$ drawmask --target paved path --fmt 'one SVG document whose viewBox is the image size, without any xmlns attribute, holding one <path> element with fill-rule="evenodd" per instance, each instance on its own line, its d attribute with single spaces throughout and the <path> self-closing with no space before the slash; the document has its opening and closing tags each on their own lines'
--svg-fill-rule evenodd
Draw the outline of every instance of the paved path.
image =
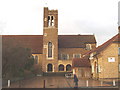
<svg viewBox="0 0 120 90">
<path fill-rule="evenodd" d="M 45 76 L 47 77 L 42 77 L 38 76 L 40 77 L 36 77 L 25 80 L 22 80 L 21 83 L 17 82 L 11 84 L 11 88 L 21 88 L 19 87 L 24 88 L 43 88 L 44 86 L 44 79 L 45 81 L 45 88 L 73 88 L 74 86 L 74 84 L 73 79 L 68 79 L 64 77 L 57 76 L 53 77 L 51 76 L 49 77 Z M 104 86 L 111 86 L 108 84 L 104 84 L 103 82 L 103 85 L 100 81 L 92 80 L 88 80 L 88 87 Z M 77 86 L 82 87 L 86 87 L 86 81 L 87 80 L 79 79 L 79 85 Z M 7 88 L 7 87 L 8 86 L 4 87 Z"/>
</svg>

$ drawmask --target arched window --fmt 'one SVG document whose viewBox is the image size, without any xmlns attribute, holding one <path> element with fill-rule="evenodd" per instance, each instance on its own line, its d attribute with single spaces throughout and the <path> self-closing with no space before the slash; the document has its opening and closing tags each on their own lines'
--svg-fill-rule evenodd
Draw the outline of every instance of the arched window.
<svg viewBox="0 0 120 90">
<path fill-rule="evenodd" d="M 48 64 L 47 66 L 47 70 L 48 72 L 52 72 L 53 70 L 53 65 L 52 64 Z"/>
<path fill-rule="evenodd" d="M 48 26 L 52 26 L 49 24 L 51 23 L 50 18 L 50 16 L 48 16 Z"/>
<path fill-rule="evenodd" d="M 64 65 L 60 64 L 59 67 L 59 71 L 64 71 Z"/>
<path fill-rule="evenodd" d="M 52 57 L 52 43 L 50 41 L 48 44 L 48 58 Z"/>
<path fill-rule="evenodd" d="M 69 63 L 66 67 L 66 71 L 71 71 L 71 65 Z"/>
<path fill-rule="evenodd" d="M 51 26 L 54 26 L 54 18 L 55 17 L 51 16 Z"/>
<path fill-rule="evenodd" d="M 97 63 L 95 61 L 94 66 L 94 70 L 96 74 L 97 72 Z"/>
<path fill-rule="evenodd" d="M 87 50 L 91 50 L 92 48 L 91 44 L 86 44 L 86 48 Z"/>
<path fill-rule="evenodd" d="M 48 28 L 50 26 L 54 26 L 54 16 L 48 16 Z"/>
<path fill-rule="evenodd" d="M 35 64 L 38 64 L 38 56 L 36 54 L 35 59 Z"/>
</svg>

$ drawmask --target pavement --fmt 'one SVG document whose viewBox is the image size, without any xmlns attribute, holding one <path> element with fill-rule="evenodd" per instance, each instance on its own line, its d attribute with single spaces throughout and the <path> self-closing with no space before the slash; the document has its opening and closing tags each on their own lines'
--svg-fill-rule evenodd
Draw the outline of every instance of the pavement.
<svg viewBox="0 0 120 90">
<path fill-rule="evenodd" d="M 72 78 L 66 78 L 63 76 L 53 76 L 55 77 L 51 76 L 38 76 L 28 79 L 19 81 L 12 83 L 11 83 L 9 88 L 70 88 L 74 88 L 74 83 Z M 87 79 L 89 80 L 85 79 L 79 79 L 78 86 L 80 88 L 97 88 L 95 87 L 99 88 L 103 87 L 101 88 L 106 88 L 110 87 L 111 88 L 115 88 L 118 86 L 114 86 L 114 87 L 110 84 L 107 84 L 103 82 L 97 80 Z M 8 88 L 7 86 L 2 87 L 4 88 Z"/>
</svg>

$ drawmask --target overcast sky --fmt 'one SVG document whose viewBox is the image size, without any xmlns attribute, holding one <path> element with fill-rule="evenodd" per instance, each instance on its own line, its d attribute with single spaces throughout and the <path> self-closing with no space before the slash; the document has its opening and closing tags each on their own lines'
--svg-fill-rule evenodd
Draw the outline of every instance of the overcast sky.
<svg viewBox="0 0 120 90">
<path fill-rule="evenodd" d="M 98 46 L 104 43 L 107 40 L 111 38 L 118 33 L 117 26 L 118 28 L 118 1 L 120 0 L 0 0 L 0 33 L 4 35 L 42 35 L 43 33 L 43 7 L 48 5 L 49 9 L 58 9 L 58 19 L 59 27 L 58 25 L 59 34 L 75 34 L 73 35 L 82 34 L 94 34 L 96 38 Z"/>
</svg>

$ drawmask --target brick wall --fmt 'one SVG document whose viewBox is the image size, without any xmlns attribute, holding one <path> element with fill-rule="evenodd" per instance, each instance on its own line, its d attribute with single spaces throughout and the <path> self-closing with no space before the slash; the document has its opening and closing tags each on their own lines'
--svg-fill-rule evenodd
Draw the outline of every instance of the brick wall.
<svg viewBox="0 0 120 90">
<path fill-rule="evenodd" d="M 117 43 L 113 43 L 110 45 L 101 52 L 99 54 L 97 57 L 98 57 L 98 65 L 100 65 L 100 73 L 99 70 L 97 75 L 97 72 L 96 74 L 94 70 L 93 77 L 94 78 L 98 78 L 96 77 L 103 78 L 118 78 L 118 44 Z M 115 58 L 115 62 L 109 62 L 108 59 L 109 58 L 111 57 Z M 97 59 L 95 57 L 91 62 L 91 63 L 93 66 L 96 61 L 97 63 Z"/>
</svg>

